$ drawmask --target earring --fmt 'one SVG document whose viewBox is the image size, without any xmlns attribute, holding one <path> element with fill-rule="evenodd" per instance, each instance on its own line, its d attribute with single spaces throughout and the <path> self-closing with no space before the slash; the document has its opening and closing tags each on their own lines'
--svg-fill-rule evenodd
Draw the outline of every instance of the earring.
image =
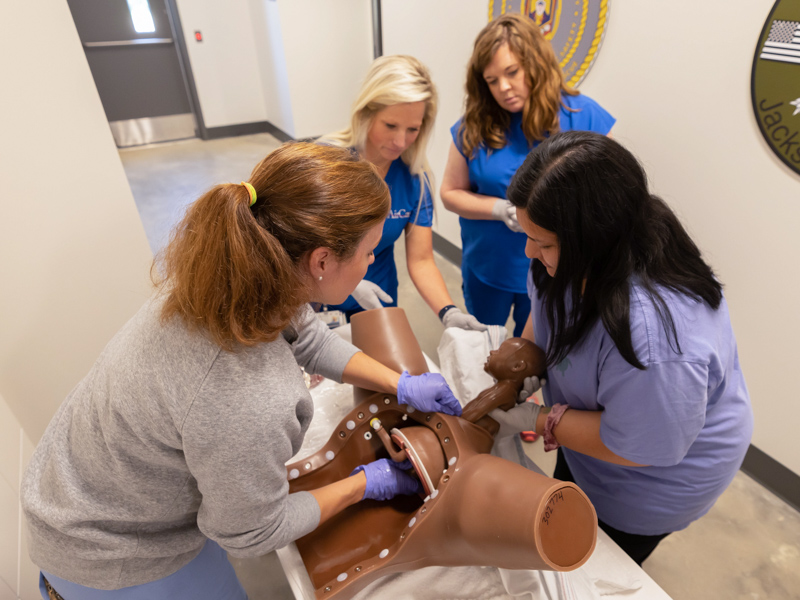
<svg viewBox="0 0 800 600">
<path fill-rule="evenodd" d="M 323 276 L 319 276 L 319 277 L 320 282 L 323 278 Z"/>
</svg>

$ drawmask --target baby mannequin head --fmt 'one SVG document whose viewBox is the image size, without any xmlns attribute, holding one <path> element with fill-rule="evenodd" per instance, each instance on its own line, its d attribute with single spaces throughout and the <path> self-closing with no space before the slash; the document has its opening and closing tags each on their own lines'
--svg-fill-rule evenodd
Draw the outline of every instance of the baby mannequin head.
<svg viewBox="0 0 800 600">
<path fill-rule="evenodd" d="M 497 380 L 509 380 L 521 383 L 527 377 L 543 374 L 545 367 L 545 357 L 543 351 L 533 343 L 523 338 L 510 338 L 501 344 L 497 350 L 491 351 L 483 369 Z"/>
</svg>

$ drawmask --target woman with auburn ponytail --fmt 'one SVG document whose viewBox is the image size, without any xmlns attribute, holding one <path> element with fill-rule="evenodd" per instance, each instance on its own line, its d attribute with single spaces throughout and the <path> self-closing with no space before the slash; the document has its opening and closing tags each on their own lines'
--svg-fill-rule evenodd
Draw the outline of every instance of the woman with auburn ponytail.
<svg viewBox="0 0 800 600">
<path fill-rule="evenodd" d="M 439 374 L 414 377 L 389 370 L 328 330 L 309 308 L 309 301 L 336 304 L 345 300 L 365 274 L 390 206 L 389 191 L 375 168 L 346 149 L 294 142 L 281 147 L 257 165 L 247 183 L 216 185 L 191 206 L 162 256 L 154 297 L 114 336 L 90 371 L 65 400 L 48 427 L 25 474 L 21 493 L 29 527 L 30 557 L 41 569 L 40 586 L 43 598 L 106 600 L 175 599 L 241 600 L 247 597 L 226 556 L 260 556 L 303 536 L 336 513 L 365 498 L 382 500 L 419 491 L 417 482 L 386 459 L 361 466 L 349 477 L 313 491 L 289 494 L 285 463 L 299 450 L 314 410 L 301 370 L 399 396 L 398 400 L 421 410 L 460 414 L 460 406 Z"/>
</svg>

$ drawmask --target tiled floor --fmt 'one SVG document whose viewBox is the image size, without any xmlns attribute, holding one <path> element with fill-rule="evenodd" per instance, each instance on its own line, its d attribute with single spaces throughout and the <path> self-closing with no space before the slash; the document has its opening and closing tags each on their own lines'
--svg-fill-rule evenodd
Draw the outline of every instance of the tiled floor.
<svg viewBox="0 0 800 600">
<path fill-rule="evenodd" d="M 740 472 L 710 513 L 683 531 L 666 538 L 644 565 L 645 570 L 675 600 L 779 600 L 800 599 L 800 513 Z M 215 183 L 246 180 L 252 167 L 280 143 L 267 133 L 205 142 L 196 140 L 120 151 L 121 157 L 152 249 L 157 252 L 168 239 L 169 232 L 189 203 Z M 395 251 L 400 276 L 399 303 L 405 309 L 423 350 L 438 361 L 436 349 L 441 330 L 438 320 L 417 294 L 405 268 L 404 251 L 400 242 Z M 271 554 L 256 560 L 232 560 L 252 600 L 293 598 L 275 556 Z M 455 302 L 463 307 L 458 268 L 437 255 L 436 259 Z M 545 472 L 552 472 L 555 458 L 542 452 L 541 441 L 527 446 L 530 455 Z"/>
</svg>

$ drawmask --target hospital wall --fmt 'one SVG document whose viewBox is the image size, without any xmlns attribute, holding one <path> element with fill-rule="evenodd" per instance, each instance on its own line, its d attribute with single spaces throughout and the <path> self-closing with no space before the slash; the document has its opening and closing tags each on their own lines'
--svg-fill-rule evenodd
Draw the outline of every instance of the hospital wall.
<svg viewBox="0 0 800 600">
<path fill-rule="evenodd" d="M 0 600 L 34 600 L 41 598 L 38 591 L 38 570 L 28 556 L 28 550 L 23 528 L 22 515 L 19 498 L 19 491 L 23 471 L 30 459 L 34 446 L 30 438 L 24 431 L 2 395 L 0 395 Z"/>
<path fill-rule="evenodd" d="M 306 0 L 302 2 L 287 0 L 231 0 L 223 3 L 210 0 L 176 0 L 205 126 L 209 128 L 268 121 L 290 136 L 298 139 L 321 135 L 344 127 L 354 96 L 373 57 L 370 0 Z M 193 31 L 202 31 L 204 41 L 196 42 Z M 323 98 L 326 109 L 321 110 Z"/>
<path fill-rule="evenodd" d="M 618 119 L 613 135 L 643 160 L 653 190 L 676 210 L 725 286 L 742 365 L 752 400 L 756 423 L 753 444 L 796 474 L 800 474 L 800 445 L 796 431 L 800 416 L 795 375 L 800 364 L 800 313 L 795 302 L 800 290 L 800 235 L 800 175 L 789 170 L 769 149 L 759 133 L 750 102 L 750 76 L 755 45 L 774 0 L 758 0 L 731 8 L 726 0 L 706 0 L 692 4 L 690 10 L 676 10 L 667 3 L 613 0 L 607 30 L 597 59 L 579 89 L 597 100 Z M 461 1 L 383 0 L 384 53 L 412 53 L 430 66 L 441 96 L 440 116 L 431 148 L 431 161 L 440 180 L 450 140 L 449 129 L 462 110 L 465 66 L 474 36 L 487 21 L 487 2 L 480 0 Z M 438 206 L 437 233 L 460 248 L 458 220 Z"/>
<path fill-rule="evenodd" d="M 18 497 L 21 470 L 59 404 L 90 367 L 113 334 L 136 311 L 150 292 L 148 273 L 152 258 L 114 142 L 67 4 L 65 0 L 4 3 L 4 20 L 13 24 L 0 39 L 0 71 L 3 75 L 3 109 L 0 114 L 0 187 L 4 196 L 0 205 L 0 467 L 0 600 L 37 598 L 36 571 L 27 557 Z M 36 32 L 35 40 L 47 43 L 31 43 L 31 32 Z"/>
<path fill-rule="evenodd" d="M 774 1 L 761 0 L 737 5 L 734 11 L 725 0 L 707 0 L 693 4 L 689 13 L 669 9 L 664 3 L 616 1 L 600 58 L 582 89 L 606 105 L 619 120 L 615 135 L 644 161 L 653 189 L 677 211 L 724 284 L 740 355 L 755 414 L 754 446 L 800 475 L 800 442 L 795 429 L 800 421 L 800 404 L 796 400 L 796 375 L 800 362 L 800 314 L 795 299 L 800 291 L 799 262 L 800 176 L 789 169 L 770 150 L 760 134 L 750 101 L 751 69 L 756 44 Z"/>
<path fill-rule="evenodd" d="M 106 343 L 150 294 L 149 271 L 152 255 L 69 9 L 65 0 L 45 0 L 35 3 L 13 3 L 5 7 L 10 22 L 18 23 L 0 38 L 0 64 L 5 91 L 0 119 L 0 157 L 3 197 L 0 207 L 0 280 L 3 286 L 0 295 L 0 392 L 31 439 L 37 442 L 58 405 L 90 367 Z M 29 32 L 33 31 L 48 44 L 30 44 Z M 25 48 L 25 60 L 20 60 L 19 48 Z"/>
</svg>

